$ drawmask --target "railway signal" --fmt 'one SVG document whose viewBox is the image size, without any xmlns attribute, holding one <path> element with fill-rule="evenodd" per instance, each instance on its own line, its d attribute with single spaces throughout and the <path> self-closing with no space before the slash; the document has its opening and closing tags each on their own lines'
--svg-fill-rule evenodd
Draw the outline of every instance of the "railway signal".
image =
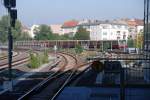
<svg viewBox="0 0 150 100">
<path fill-rule="evenodd" d="M 15 9 L 11 9 L 10 12 L 11 22 L 11 26 L 14 27 L 15 27 L 15 23 L 17 18 L 17 10 Z"/>
<path fill-rule="evenodd" d="M 10 8 L 15 8 L 16 6 L 16 0 L 4 0 L 4 6 L 7 8 L 12 7 Z"/>
<path fill-rule="evenodd" d="M 17 10 L 13 8 L 17 7 L 16 6 L 16 0 L 4 0 L 4 6 L 7 8 L 9 16 L 10 16 L 9 19 L 10 17 L 9 21 L 10 21 L 8 28 L 8 43 L 9 41 L 8 50 L 8 58 L 9 72 L 9 81 L 11 82 L 11 86 L 10 90 L 14 89 L 11 87 L 13 87 L 12 78 L 12 56 L 13 42 L 13 38 L 12 34 L 11 27 L 15 27 L 15 23 L 17 18 Z"/>
</svg>

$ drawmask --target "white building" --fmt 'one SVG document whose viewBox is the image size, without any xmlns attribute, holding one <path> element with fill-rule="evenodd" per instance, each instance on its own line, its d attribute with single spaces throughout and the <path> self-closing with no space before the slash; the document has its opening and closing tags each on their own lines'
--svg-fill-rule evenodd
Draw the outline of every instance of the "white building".
<svg viewBox="0 0 150 100">
<path fill-rule="evenodd" d="M 137 28 L 137 33 L 143 32 L 144 28 L 144 26 L 140 25 L 139 25 L 135 28 Z"/>
<path fill-rule="evenodd" d="M 111 23 L 107 22 L 96 22 L 98 23 L 94 23 L 90 25 L 90 39 L 93 40 L 127 40 L 128 34 L 129 34 L 128 30 L 128 26 L 124 24 Z"/>
<path fill-rule="evenodd" d="M 29 34 L 33 39 L 35 35 L 35 29 L 39 27 L 39 25 L 34 25 L 31 27 L 30 34 Z"/>
<path fill-rule="evenodd" d="M 62 31 L 63 36 L 65 34 L 69 34 L 73 36 L 74 36 L 77 31 L 78 27 L 77 26 L 75 27 L 64 27 L 63 26 Z"/>
</svg>

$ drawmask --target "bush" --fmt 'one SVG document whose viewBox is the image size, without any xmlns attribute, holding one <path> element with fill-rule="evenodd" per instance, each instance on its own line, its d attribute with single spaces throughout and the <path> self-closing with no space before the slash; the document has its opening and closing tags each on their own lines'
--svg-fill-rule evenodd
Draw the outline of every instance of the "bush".
<svg viewBox="0 0 150 100">
<path fill-rule="evenodd" d="M 49 51 L 45 50 L 42 56 L 42 63 L 48 63 L 48 52 Z"/>
<path fill-rule="evenodd" d="M 29 66 L 32 68 L 36 68 L 40 66 L 40 65 L 37 55 L 36 55 L 32 53 L 30 53 L 30 61 Z"/>
<path fill-rule="evenodd" d="M 83 48 L 79 45 L 78 44 L 75 48 L 75 52 L 78 54 L 82 53 L 83 52 Z"/>
<path fill-rule="evenodd" d="M 37 68 L 43 64 L 48 63 L 48 51 L 44 51 L 44 53 L 40 54 L 35 54 L 31 52 L 30 53 L 30 60 L 29 67 L 32 68 Z"/>
</svg>

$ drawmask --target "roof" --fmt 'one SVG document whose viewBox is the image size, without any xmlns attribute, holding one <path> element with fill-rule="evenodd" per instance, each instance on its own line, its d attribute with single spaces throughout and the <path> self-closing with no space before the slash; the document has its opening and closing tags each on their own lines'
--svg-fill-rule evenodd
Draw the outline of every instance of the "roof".
<svg viewBox="0 0 150 100">
<path fill-rule="evenodd" d="M 97 21 L 95 22 L 90 22 L 81 24 L 78 26 L 93 26 L 102 24 L 106 24 L 117 25 L 123 25 L 127 26 L 127 24 L 114 22 L 108 21 Z"/>
<path fill-rule="evenodd" d="M 70 20 L 72 21 L 68 21 L 63 24 L 62 28 L 66 28 L 75 27 L 78 25 L 78 21 L 74 20 Z"/>
<path fill-rule="evenodd" d="M 137 25 L 142 26 L 144 25 L 144 21 L 142 20 L 137 19 L 136 21 Z"/>
<path fill-rule="evenodd" d="M 144 21 L 139 19 L 135 19 L 127 21 L 128 25 L 131 26 L 143 26 L 144 25 Z"/>
</svg>

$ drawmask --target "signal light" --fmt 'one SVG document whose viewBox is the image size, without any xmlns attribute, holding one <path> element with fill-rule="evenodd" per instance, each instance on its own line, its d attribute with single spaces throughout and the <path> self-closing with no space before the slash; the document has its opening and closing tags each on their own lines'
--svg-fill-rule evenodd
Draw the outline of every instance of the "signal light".
<svg viewBox="0 0 150 100">
<path fill-rule="evenodd" d="M 4 5 L 6 8 L 10 7 L 15 8 L 16 6 L 16 0 L 4 0 Z"/>
<path fill-rule="evenodd" d="M 12 19 L 17 19 L 17 10 L 15 9 L 11 9 L 10 11 L 10 15 Z"/>
<path fill-rule="evenodd" d="M 11 22 L 11 26 L 14 27 L 15 27 L 15 22 L 17 18 L 17 10 L 15 9 L 11 9 L 10 12 Z"/>
<path fill-rule="evenodd" d="M 6 8 L 9 7 L 10 3 L 10 0 L 4 0 L 4 5 Z"/>
<path fill-rule="evenodd" d="M 10 0 L 10 6 L 13 8 L 17 7 L 16 6 L 16 0 Z"/>
</svg>

